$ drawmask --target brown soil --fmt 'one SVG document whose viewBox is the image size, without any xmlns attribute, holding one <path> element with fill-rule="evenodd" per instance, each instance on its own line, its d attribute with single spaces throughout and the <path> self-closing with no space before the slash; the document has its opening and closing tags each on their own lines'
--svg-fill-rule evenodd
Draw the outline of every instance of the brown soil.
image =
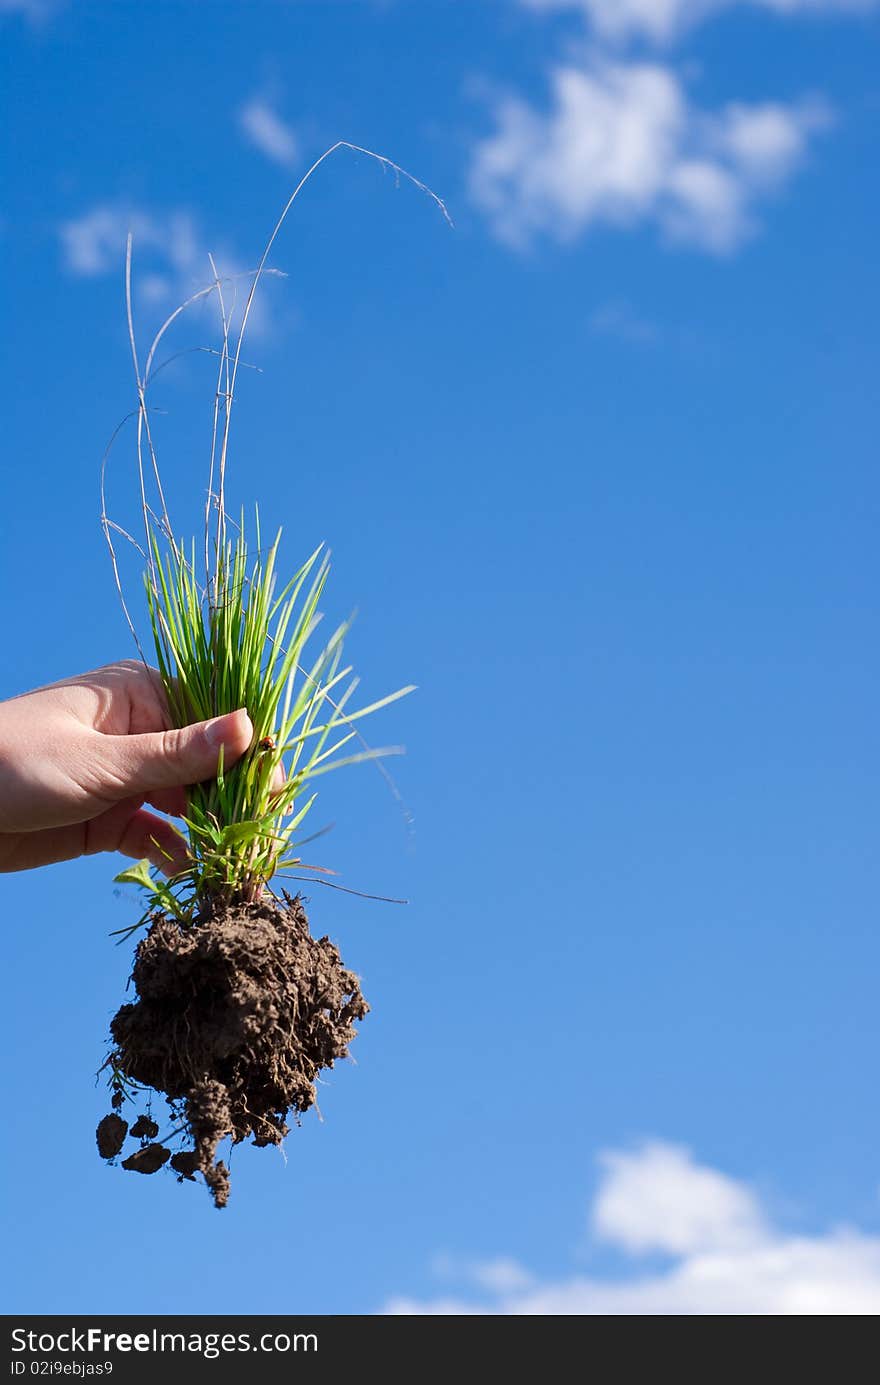
<svg viewBox="0 0 880 1385">
<path fill-rule="evenodd" d="M 150 1144 L 141 1148 L 122 1162 L 122 1167 L 127 1170 L 148 1174 L 158 1171 L 170 1158 L 170 1150 L 159 1144 Z"/>
<path fill-rule="evenodd" d="M 144 1139 L 153 1140 L 158 1136 L 159 1131 L 159 1127 L 157 1123 L 145 1114 L 141 1114 L 130 1128 L 130 1135 L 136 1137 Z"/>
<path fill-rule="evenodd" d="M 178 1181 L 188 1180 L 195 1181 L 194 1175 L 199 1169 L 198 1156 L 194 1150 L 182 1150 L 171 1157 L 170 1166 L 179 1176 Z"/>
<path fill-rule="evenodd" d="M 170 1159 L 181 1180 L 201 1171 L 218 1207 L 225 1206 L 229 1195 L 229 1170 L 217 1157 L 217 1145 L 227 1136 L 236 1144 L 251 1136 L 256 1146 L 279 1145 L 289 1130 L 287 1116 L 298 1117 L 316 1102 L 315 1080 L 320 1071 L 347 1055 L 357 1022 L 369 1012 L 356 976 L 342 965 L 338 950 L 328 938 L 313 939 L 301 901 L 285 895 L 284 901 L 246 905 L 217 911 L 185 930 L 171 916 L 157 916 L 137 950 L 132 976 L 138 1000 L 122 1006 L 111 1023 L 114 1068 L 128 1081 L 164 1093 L 192 1145 Z M 147 1173 L 162 1167 L 171 1153 L 161 1145 L 147 1145 L 122 1163 L 124 1168 Z M 108 1115 L 98 1128 L 98 1144 L 103 1158 L 119 1152 L 126 1134 L 107 1124 L 122 1118 Z M 142 1115 L 130 1133 L 155 1138 L 155 1123 Z"/>
<path fill-rule="evenodd" d="M 100 1157 L 107 1159 L 114 1158 L 122 1149 L 128 1129 L 127 1122 L 116 1114 L 109 1114 L 101 1120 L 97 1128 L 96 1137 Z"/>
</svg>

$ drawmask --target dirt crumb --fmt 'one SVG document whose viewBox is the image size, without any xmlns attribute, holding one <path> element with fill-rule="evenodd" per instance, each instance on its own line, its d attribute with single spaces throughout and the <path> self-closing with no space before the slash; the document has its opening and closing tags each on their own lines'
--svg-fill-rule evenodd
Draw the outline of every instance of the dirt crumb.
<svg viewBox="0 0 880 1385">
<path fill-rule="evenodd" d="M 110 1159 L 118 1155 L 122 1148 L 128 1131 L 128 1123 L 115 1113 L 106 1116 L 99 1122 L 96 1132 L 96 1139 L 100 1156 L 105 1159 Z"/>
<path fill-rule="evenodd" d="M 159 1127 L 157 1123 L 145 1114 L 141 1114 L 130 1129 L 130 1134 L 135 1137 L 154 1140 L 159 1132 Z"/>
<path fill-rule="evenodd" d="M 173 1155 L 170 1161 L 170 1167 L 180 1175 L 180 1180 L 187 1179 L 191 1181 L 195 1181 L 194 1175 L 199 1169 L 198 1156 L 194 1150 L 181 1150 Z"/>
<path fill-rule="evenodd" d="M 144 1174 L 152 1174 L 159 1170 L 170 1159 L 170 1150 L 159 1144 L 151 1144 L 141 1148 L 122 1162 L 122 1167 L 127 1170 L 134 1171 Z"/>
<path fill-rule="evenodd" d="M 221 1209 L 227 1205 L 230 1191 L 230 1175 L 226 1163 L 221 1160 L 212 1165 L 205 1174 L 205 1180 L 212 1194 L 215 1207 Z"/>
</svg>

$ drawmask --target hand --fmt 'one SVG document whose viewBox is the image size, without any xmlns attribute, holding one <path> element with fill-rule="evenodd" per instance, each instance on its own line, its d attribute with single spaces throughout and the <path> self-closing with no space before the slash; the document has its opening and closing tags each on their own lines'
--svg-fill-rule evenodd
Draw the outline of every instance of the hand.
<svg viewBox="0 0 880 1385">
<path fill-rule="evenodd" d="M 254 730 L 245 709 L 180 729 L 171 729 L 159 672 L 131 659 L 0 702 L 0 871 L 22 870 L 103 851 L 117 851 L 134 858 L 146 858 L 169 874 L 187 864 L 186 840 L 171 823 L 142 807 L 146 803 L 166 814 L 179 815 L 185 811 L 185 786 L 215 776 L 221 746 L 228 767 L 250 747 Z"/>
</svg>

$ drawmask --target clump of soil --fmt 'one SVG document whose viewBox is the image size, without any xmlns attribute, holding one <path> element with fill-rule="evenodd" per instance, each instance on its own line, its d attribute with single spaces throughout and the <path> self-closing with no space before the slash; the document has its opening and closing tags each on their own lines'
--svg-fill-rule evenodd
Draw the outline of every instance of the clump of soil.
<svg viewBox="0 0 880 1385">
<path fill-rule="evenodd" d="M 109 1159 L 114 1158 L 122 1149 L 128 1129 L 127 1122 L 116 1114 L 109 1114 L 101 1120 L 97 1128 L 96 1137 L 99 1153 L 102 1158 Z"/>
<path fill-rule="evenodd" d="M 195 1181 L 194 1175 L 198 1170 L 198 1154 L 193 1150 L 182 1150 L 172 1156 L 170 1166 L 179 1176 L 178 1181 L 188 1180 Z"/>
<path fill-rule="evenodd" d="M 155 1139 L 159 1132 L 159 1128 L 158 1123 L 145 1114 L 142 1114 L 130 1128 L 130 1132 L 131 1136 L 145 1139 Z"/>
<path fill-rule="evenodd" d="M 217 909 L 186 929 L 170 916 L 158 915 L 137 949 L 132 976 L 138 999 L 121 1007 L 111 1023 L 113 1069 L 123 1080 L 164 1093 L 193 1146 L 172 1156 L 162 1144 L 147 1144 L 123 1162 L 123 1168 L 146 1173 L 155 1171 L 169 1161 L 181 1181 L 201 1172 L 219 1208 L 229 1197 L 229 1170 L 217 1157 L 217 1145 L 228 1136 L 235 1145 L 252 1135 L 255 1146 L 279 1145 L 289 1131 L 287 1116 L 297 1118 L 316 1102 L 315 1080 L 321 1071 L 347 1055 L 356 1025 L 368 1012 L 356 975 L 343 966 L 337 947 L 326 937 L 314 940 L 300 899 L 285 895 L 283 900 Z M 126 1136 L 120 1117 L 111 1114 L 98 1127 L 99 1150 L 104 1158 L 119 1153 Z M 154 1121 L 142 1115 L 129 1133 L 153 1139 L 159 1132 Z"/>
<path fill-rule="evenodd" d="M 122 1162 L 122 1167 L 127 1170 L 148 1174 L 154 1173 L 169 1160 L 171 1151 L 160 1144 L 150 1144 L 141 1148 Z"/>
</svg>

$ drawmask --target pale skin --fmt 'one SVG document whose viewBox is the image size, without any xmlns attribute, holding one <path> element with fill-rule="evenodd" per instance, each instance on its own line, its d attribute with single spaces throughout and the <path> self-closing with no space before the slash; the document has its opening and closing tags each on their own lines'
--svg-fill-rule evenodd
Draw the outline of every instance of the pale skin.
<svg viewBox="0 0 880 1385">
<path fill-rule="evenodd" d="M 128 660 L 68 678 L 0 703 L 0 871 L 18 871 L 105 851 L 115 851 L 136 859 L 146 858 L 168 874 L 182 868 L 188 859 L 185 839 L 161 813 L 178 816 L 185 811 L 185 786 L 214 776 L 222 746 L 225 766 L 230 766 L 252 745 L 253 727 L 245 709 L 180 729 L 172 729 L 158 672 L 137 661 Z"/>
</svg>

